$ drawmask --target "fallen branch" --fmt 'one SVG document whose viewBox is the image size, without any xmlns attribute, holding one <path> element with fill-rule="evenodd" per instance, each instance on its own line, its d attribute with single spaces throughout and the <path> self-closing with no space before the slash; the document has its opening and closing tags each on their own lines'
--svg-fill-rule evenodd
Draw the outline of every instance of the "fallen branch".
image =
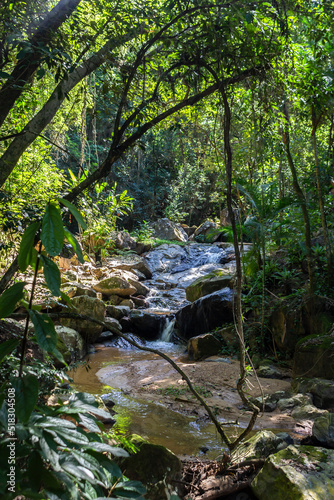
<svg viewBox="0 0 334 500">
<path fill-rule="evenodd" d="M 141 345 L 123 333 L 117 331 L 114 333 L 128 342 L 132 345 L 141 350 L 154 353 L 166 360 L 181 376 L 183 380 L 185 380 L 190 390 L 206 411 L 210 419 L 214 424 L 219 435 L 230 451 L 232 451 L 236 446 L 236 441 L 238 444 L 240 440 L 239 438 L 234 442 L 231 442 L 219 423 L 210 407 L 194 388 L 189 378 L 181 368 L 168 356 L 159 350 L 147 347 Z M 53 320 L 58 320 L 62 318 L 69 318 L 89 321 L 99 325 L 109 330 L 110 330 L 110 325 L 102 321 L 92 318 L 89 316 L 83 315 L 73 312 L 64 312 L 60 313 L 44 313 Z M 15 319 L 22 318 L 22 314 L 13 313 L 10 317 Z"/>
</svg>

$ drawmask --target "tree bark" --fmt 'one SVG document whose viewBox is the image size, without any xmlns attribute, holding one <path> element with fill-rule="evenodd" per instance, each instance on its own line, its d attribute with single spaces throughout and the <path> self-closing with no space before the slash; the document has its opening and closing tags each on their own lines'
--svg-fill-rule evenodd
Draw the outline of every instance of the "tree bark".
<svg viewBox="0 0 334 500">
<path fill-rule="evenodd" d="M 46 45 L 50 42 L 54 34 L 63 23 L 73 12 L 77 7 L 81 0 L 61 0 L 49 13 L 30 40 L 30 44 L 32 49 L 26 56 L 19 60 L 7 81 L 0 90 L 0 128 L 14 104 L 23 91 L 26 83 L 33 75 L 40 65 L 43 57 L 41 46 Z"/>
<path fill-rule="evenodd" d="M 305 241 L 307 264 L 309 279 L 309 288 L 311 297 L 313 297 L 315 290 L 314 274 L 313 269 L 311 245 L 311 228 L 306 199 L 298 181 L 298 177 L 294 162 L 291 153 L 290 148 L 289 125 L 289 118 L 287 104 L 285 101 L 283 110 L 286 122 L 283 133 L 283 140 L 285 147 L 288 162 L 293 180 L 293 187 L 300 204 L 302 211 L 304 221 Z"/>
<path fill-rule="evenodd" d="M 243 387 L 247 377 L 246 366 L 246 351 L 244 339 L 242 307 L 242 303 L 241 299 L 242 293 L 242 268 L 241 259 L 237 234 L 237 228 L 235 216 L 232 203 L 232 177 L 233 173 L 232 152 L 230 140 L 231 111 L 225 89 L 221 84 L 220 89 L 224 105 L 224 142 L 226 173 L 227 195 L 227 205 L 233 233 L 233 240 L 236 264 L 236 283 L 235 288 L 236 292 L 234 298 L 234 307 L 236 322 L 236 327 L 239 343 L 240 365 L 240 376 L 237 385 L 237 389 L 242 402 L 248 407 L 250 406 L 253 412 L 252 416 L 247 427 L 235 441 L 230 446 L 230 450 L 233 450 L 241 440 L 249 434 L 254 426 L 259 410 L 256 406 L 249 402 L 244 392 Z"/>
<path fill-rule="evenodd" d="M 73 72 L 68 75 L 68 79 L 64 79 L 57 85 L 52 94 L 41 110 L 36 114 L 24 128 L 20 135 L 16 136 L 0 159 L 0 187 L 2 187 L 13 170 L 24 151 L 31 145 L 36 138 L 52 120 L 61 106 L 64 100 L 71 90 L 83 79 L 94 71 L 108 59 L 111 60 L 111 52 L 124 43 L 130 40 L 139 33 L 137 29 L 120 37 L 116 40 L 110 40 L 95 54 L 76 68 Z"/>
</svg>

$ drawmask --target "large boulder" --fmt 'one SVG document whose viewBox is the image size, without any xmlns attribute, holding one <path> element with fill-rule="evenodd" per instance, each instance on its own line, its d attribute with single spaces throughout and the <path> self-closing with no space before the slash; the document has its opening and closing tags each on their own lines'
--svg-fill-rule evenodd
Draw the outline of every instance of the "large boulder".
<svg viewBox="0 0 334 500">
<path fill-rule="evenodd" d="M 328 413 L 315 419 L 314 424 L 312 430 L 312 436 L 322 445 L 329 448 L 334 448 L 334 413 Z"/>
<path fill-rule="evenodd" d="M 151 223 L 151 226 L 153 230 L 152 236 L 155 238 L 174 241 L 173 240 L 185 242 L 188 240 L 188 237 L 181 225 L 174 222 L 166 218 L 162 218 L 155 222 Z"/>
<path fill-rule="evenodd" d="M 201 297 L 222 289 L 226 287 L 233 288 L 234 275 L 229 274 L 224 272 L 224 270 L 217 270 L 210 273 L 204 276 L 200 277 L 191 283 L 186 289 L 186 298 L 191 302 L 193 302 Z"/>
<path fill-rule="evenodd" d="M 153 340 L 159 338 L 163 330 L 166 323 L 166 316 L 159 314 L 155 314 L 148 312 L 140 310 L 132 310 L 129 315 L 129 318 L 125 318 L 120 320 L 121 326 L 122 324 L 124 330 L 130 331 L 143 338 L 149 340 Z"/>
<path fill-rule="evenodd" d="M 321 500 L 334 498 L 334 470 L 332 465 L 334 458 L 334 450 L 330 450 L 308 446 L 300 446 L 290 445 L 285 449 L 267 458 L 262 469 L 252 482 L 252 489 L 254 493 L 259 500 L 280 500 L 284 499 L 295 500 Z"/>
<path fill-rule="evenodd" d="M 301 340 L 297 345 L 295 351 L 293 372 L 295 377 L 298 377 L 306 375 L 309 377 L 317 377 L 327 379 L 334 380 L 334 365 L 333 361 L 334 351 L 334 332 L 330 333 L 331 334 L 317 336 L 313 335 Z"/>
<path fill-rule="evenodd" d="M 175 244 L 162 244 L 145 256 L 153 273 L 156 272 L 169 272 L 173 270 L 183 262 L 187 258 L 187 254 L 186 250 L 182 246 Z"/>
<path fill-rule="evenodd" d="M 232 291 L 228 287 L 210 294 L 197 300 L 191 304 L 184 307 L 177 312 L 176 317 L 177 324 L 180 336 L 186 339 L 209 332 L 225 323 L 229 323 L 233 320 L 232 295 Z"/>
<path fill-rule="evenodd" d="M 218 227 L 216 223 L 210 220 L 207 220 L 198 227 L 194 232 L 195 236 L 203 236 L 207 235 L 210 231 L 217 229 L 217 227 Z"/>
<path fill-rule="evenodd" d="M 275 434 L 272 431 L 265 430 L 259 431 L 249 439 L 237 447 L 232 456 L 233 460 L 237 462 L 246 460 L 266 458 L 270 455 L 279 451 L 287 447 L 288 445 L 285 439 Z"/>
<path fill-rule="evenodd" d="M 148 279 L 152 278 L 152 271 L 146 259 L 135 255 L 129 256 L 122 256 L 117 258 L 112 258 L 107 260 L 108 266 L 114 269 L 119 269 L 133 272 L 138 271 L 144 275 Z"/>
<path fill-rule="evenodd" d="M 101 293 L 106 296 L 117 295 L 123 297 L 127 297 L 135 293 L 136 293 L 136 288 L 127 280 L 120 275 L 114 274 L 94 285 L 94 290 Z"/>
<path fill-rule="evenodd" d="M 126 475 L 129 479 L 141 481 L 147 487 L 148 493 L 147 499 L 156 500 L 162 500 L 170 498 L 167 485 L 171 484 L 173 479 L 177 479 L 180 474 L 182 466 L 180 460 L 176 455 L 166 448 L 160 445 L 152 444 L 146 441 L 139 436 L 134 435 L 128 440 L 139 450 L 135 454 L 122 460 L 121 467 Z"/>
<path fill-rule="evenodd" d="M 296 392 L 304 393 L 310 393 L 313 398 L 313 402 L 317 407 L 327 409 L 334 409 L 334 381 L 318 378 L 298 378 L 293 381 L 292 386 L 292 390 Z"/>
<path fill-rule="evenodd" d="M 77 313 L 89 316 L 100 321 L 104 321 L 105 315 L 105 305 L 103 301 L 99 299 L 83 295 L 79 297 L 74 297 L 71 301 Z M 96 340 L 103 329 L 103 327 L 95 323 L 85 320 L 69 318 L 61 318 L 61 324 L 70 328 L 72 328 L 80 333 L 86 342 L 92 343 Z"/>
<path fill-rule="evenodd" d="M 189 339 L 187 348 L 188 354 L 191 359 L 196 360 L 202 359 L 219 353 L 224 343 L 221 342 L 210 333 L 197 336 Z"/>
<path fill-rule="evenodd" d="M 67 327 L 60 325 L 54 326 L 58 336 L 63 341 L 67 348 L 70 352 L 73 360 L 77 361 L 83 359 L 87 352 L 85 341 L 79 332 L 72 328 Z"/>
</svg>

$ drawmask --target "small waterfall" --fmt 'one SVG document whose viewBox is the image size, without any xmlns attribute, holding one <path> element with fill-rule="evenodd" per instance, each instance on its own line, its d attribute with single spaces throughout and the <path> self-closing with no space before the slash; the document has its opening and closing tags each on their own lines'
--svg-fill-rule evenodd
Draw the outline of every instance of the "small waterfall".
<svg viewBox="0 0 334 500">
<path fill-rule="evenodd" d="M 170 342 L 174 328 L 175 322 L 176 321 L 174 317 L 170 318 L 171 317 L 167 317 L 166 320 L 163 330 L 160 337 L 160 340 L 164 342 Z"/>
</svg>

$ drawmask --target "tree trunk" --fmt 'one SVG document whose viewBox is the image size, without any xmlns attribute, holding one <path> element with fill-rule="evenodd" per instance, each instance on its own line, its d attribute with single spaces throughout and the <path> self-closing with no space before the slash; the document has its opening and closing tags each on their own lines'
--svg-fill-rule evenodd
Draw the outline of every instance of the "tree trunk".
<svg viewBox="0 0 334 500">
<path fill-rule="evenodd" d="M 317 147 L 317 140 L 316 136 L 317 126 L 319 122 L 316 116 L 314 106 L 312 106 L 312 140 L 314 155 L 316 175 L 316 179 L 318 196 L 320 212 L 321 221 L 326 252 L 326 256 L 328 273 L 328 278 L 329 284 L 331 284 L 333 272 L 332 269 L 332 256 L 331 243 L 328 236 L 328 231 L 324 206 L 323 196 L 321 184 L 319 162 Z"/>
<path fill-rule="evenodd" d="M 291 153 L 290 148 L 289 125 L 289 117 L 286 102 L 284 105 L 284 113 L 286 121 L 283 133 L 283 140 L 285 147 L 288 162 L 293 180 L 293 187 L 300 204 L 302 211 L 304 221 L 305 239 L 305 243 L 307 259 L 307 264 L 309 279 L 309 288 L 311 297 L 313 297 L 315 292 L 315 287 L 313 267 L 311 245 L 311 229 L 306 199 L 298 181 L 298 176 Z"/>
<path fill-rule="evenodd" d="M 63 79 L 57 86 L 41 110 L 33 117 L 20 134 L 11 143 L 0 159 L 0 186 L 1 188 L 13 170 L 24 151 L 31 145 L 36 138 L 53 119 L 69 92 L 83 79 L 94 71 L 105 62 L 108 57 L 109 61 L 111 57 L 110 52 L 138 34 L 137 29 L 120 37 L 116 40 L 112 40 L 106 43 L 99 51 L 68 75 L 68 79 Z"/>
<path fill-rule="evenodd" d="M 41 48 L 49 43 L 58 29 L 74 11 L 77 7 L 81 0 L 60 0 L 58 4 L 53 8 L 38 28 L 30 41 L 31 51 L 26 56 L 19 60 L 7 81 L 0 90 L 1 101 L 0 102 L 0 128 L 14 104 L 23 91 L 26 84 L 41 64 L 43 57 L 43 53 Z"/>
<path fill-rule="evenodd" d="M 227 206 L 233 232 L 233 239 L 236 262 L 236 292 L 234 298 L 234 308 L 237 333 L 239 341 L 240 367 L 240 376 L 237 384 L 237 388 L 240 398 L 246 406 L 252 408 L 253 414 L 247 427 L 237 439 L 230 445 L 230 449 L 234 449 L 237 445 L 252 429 L 255 423 L 259 410 L 257 407 L 249 402 L 243 390 L 243 386 L 246 380 L 247 375 L 246 368 L 246 351 L 244 339 L 243 325 L 242 306 L 241 298 L 242 292 L 242 268 L 237 231 L 237 227 L 232 202 L 232 153 L 230 141 L 230 135 L 231 113 L 230 108 L 225 90 L 221 85 L 220 90 L 223 98 L 225 115 L 224 118 L 224 143 L 226 170 L 227 196 Z"/>
</svg>

